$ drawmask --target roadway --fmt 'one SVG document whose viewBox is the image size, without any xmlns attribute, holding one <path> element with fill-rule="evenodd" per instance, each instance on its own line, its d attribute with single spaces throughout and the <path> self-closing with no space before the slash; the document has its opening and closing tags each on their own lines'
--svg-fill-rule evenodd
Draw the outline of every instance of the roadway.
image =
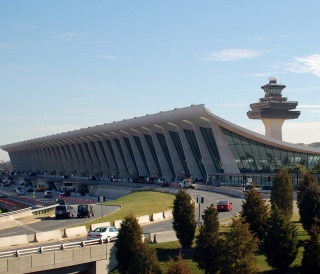
<svg viewBox="0 0 320 274">
<path fill-rule="evenodd" d="M 90 220 L 87 218 L 54 219 L 54 210 L 51 215 L 45 218 L 41 218 L 41 221 L 38 221 L 36 216 L 34 222 L 26 223 L 21 222 L 15 227 L 1 230 L 1 237 L 5 237 L 25 234 L 29 235 L 38 232 L 43 232 L 58 229 L 62 229 L 73 226 L 82 225 Z M 241 211 L 242 203 L 242 199 L 228 196 L 217 193 L 190 189 L 187 190 L 196 202 L 197 197 L 204 197 L 204 204 L 198 204 L 195 212 L 196 214 L 196 221 L 199 222 L 199 208 L 201 217 L 203 210 L 210 206 L 212 203 L 216 205 L 218 200 L 228 200 L 233 203 L 233 210 L 229 212 L 219 212 L 219 220 L 227 219 L 237 214 Z M 157 232 L 172 230 L 172 219 L 151 223 L 142 227 L 144 233 Z M 111 213 L 119 208 L 118 206 L 102 206 L 99 204 L 93 204 L 93 208 L 96 215 L 90 219 L 98 219 Z M 55 200 L 58 196 L 58 192 L 53 191 L 54 197 L 49 199 L 47 198 L 43 198 L 43 192 L 36 192 L 37 199 L 44 201 Z M 9 195 L 16 195 L 14 191 L 14 186 L 6 187 L 6 191 L 2 191 Z M 32 197 L 33 193 L 27 191 L 26 196 Z M 76 202 L 71 204 L 75 209 L 78 203 Z M 38 220 L 40 220 L 40 216 L 39 214 Z M 202 221 L 202 218 L 200 217 L 200 222 Z"/>
</svg>

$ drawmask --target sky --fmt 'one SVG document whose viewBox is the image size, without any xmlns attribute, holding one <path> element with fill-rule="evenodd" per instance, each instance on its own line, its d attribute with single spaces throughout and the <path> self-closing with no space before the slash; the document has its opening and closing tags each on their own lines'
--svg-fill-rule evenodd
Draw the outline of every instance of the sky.
<svg viewBox="0 0 320 274">
<path fill-rule="evenodd" d="M 265 1 L 231 0 L 176 1 L 130 0 L 106 1 L 58 0 L 53 1 L 33 0 L 0 0 L 0 146 L 12 143 L 112 122 L 185 107 L 195 104 L 203 104 L 216 115 L 233 123 L 264 135 L 264 127 L 261 121 L 248 119 L 246 114 L 251 105 L 264 96 L 261 86 L 268 84 L 268 77 L 277 77 L 280 83 L 286 85 L 283 94 L 290 101 L 298 101 L 299 119 L 287 120 L 283 126 L 283 140 L 292 143 L 310 143 L 320 141 L 320 1 L 274 0 Z M 0 161 L 9 160 L 8 154 L 0 149 Z"/>
</svg>

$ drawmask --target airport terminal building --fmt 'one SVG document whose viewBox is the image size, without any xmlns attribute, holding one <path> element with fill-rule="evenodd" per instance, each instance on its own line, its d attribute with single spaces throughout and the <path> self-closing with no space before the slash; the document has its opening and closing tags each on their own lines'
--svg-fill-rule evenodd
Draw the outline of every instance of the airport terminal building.
<svg viewBox="0 0 320 274">
<path fill-rule="evenodd" d="M 261 119 L 265 125 L 266 131 L 265 135 L 258 134 L 229 122 L 215 115 L 203 105 L 193 105 L 186 107 L 111 123 L 86 128 L 1 146 L 2 150 L 8 151 L 14 171 L 20 173 L 31 172 L 46 175 L 56 175 L 76 177 L 119 178 L 136 178 L 142 176 L 157 178 L 178 179 L 189 177 L 214 184 L 222 177 L 230 179 L 245 174 L 271 174 L 277 172 L 280 167 L 293 167 L 296 163 L 305 165 L 308 169 L 320 160 L 320 149 L 316 147 L 294 144 L 282 141 L 281 128 L 283 122 L 287 119 L 293 119 L 299 117 L 300 111 L 292 111 L 298 102 L 291 102 L 282 96 L 282 91 L 285 86 L 278 84 L 276 78 L 269 78 L 269 84 L 262 86 L 265 96 L 257 103 L 250 105 L 251 109 L 247 114 L 250 119 Z"/>
</svg>

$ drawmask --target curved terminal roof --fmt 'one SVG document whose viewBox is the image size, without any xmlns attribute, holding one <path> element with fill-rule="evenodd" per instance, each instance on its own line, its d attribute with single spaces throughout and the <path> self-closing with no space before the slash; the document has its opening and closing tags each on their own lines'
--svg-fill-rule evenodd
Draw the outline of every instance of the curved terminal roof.
<svg viewBox="0 0 320 274">
<path fill-rule="evenodd" d="M 289 143 L 265 136 L 249 130 L 227 121 L 215 115 L 207 108 L 202 104 L 181 108 L 175 108 L 174 110 L 166 111 L 161 111 L 155 114 L 150 114 L 140 117 L 135 117 L 131 119 L 124 119 L 121 121 L 114 122 L 81 129 L 33 139 L 14 143 L 0 146 L 2 149 L 8 152 L 18 150 L 30 146 L 44 144 L 54 142 L 64 141 L 71 139 L 94 137 L 100 134 L 107 135 L 117 135 L 120 131 L 124 133 L 133 131 L 146 130 L 155 131 L 160 128 L 167 128 L 169 129 L 178 124 L 184 124 L 187 128 L 192 122 L 202 126 L 210 126 L 214 124 L 255 141 L 283 149 L 303 153 L 320 155 L 320 149 L 315 147 Z"/>
</svg>

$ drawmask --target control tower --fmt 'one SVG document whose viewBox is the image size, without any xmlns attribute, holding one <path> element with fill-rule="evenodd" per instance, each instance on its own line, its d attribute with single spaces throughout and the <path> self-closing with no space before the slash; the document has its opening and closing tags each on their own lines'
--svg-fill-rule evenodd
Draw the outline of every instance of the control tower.
<svg viewBox="0 0 320 274">
<path fill-rule="evenodd" d="M 264 90 L 265 96 L 259 99 L 260 102 L 251 104 L 250 105 L 251 110 L 247 112 L 248 119 L 260 119 L 264 123 L 265 129 L 265 136 L 266 136 L 282 140 L 282 126 L 285 120 L 290 119 L 295 119 L 299 117 L 301 111 L 292 111 L 298 105 L 298 101 L 287 101 L 287 97 L 282 97 L 282 91 L 286 86 L 278 83 L 278 79 L 273 77 L 268 78 L 269 82 L 270 83 L 260 87 Z"/>
</svg>

